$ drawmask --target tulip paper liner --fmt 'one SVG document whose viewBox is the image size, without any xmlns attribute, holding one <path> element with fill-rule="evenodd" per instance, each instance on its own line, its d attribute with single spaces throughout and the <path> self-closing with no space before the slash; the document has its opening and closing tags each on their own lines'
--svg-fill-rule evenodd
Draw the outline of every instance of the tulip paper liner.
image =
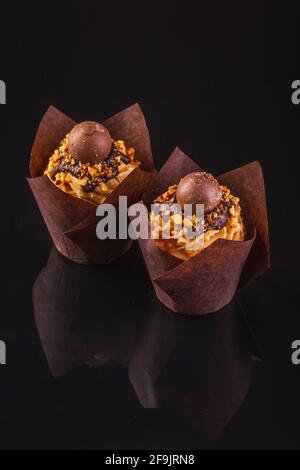
<svg viewBox="0 0 300 470">
<path fill-rule="evenodd" d="M 260 163 L 256 161 L 216 177 L 219 182 L 228 186 L 234 195 L 239 196 L 247 234 L 246 239 L 242 241 L 234 241 L 219 239 L 185 262 L 166 252 L 160 250 L 152 239 L 137 239 L 157 296 L 162 303 L 170 309 L 179 313 L 193 315 L 201 315 L 216 312 L 230 302 L 238 288 L 251 282 L 269 268 L 269 249 L 268 226 L 263 174 Z M 171 185 L 178 182 L 184 176 L 192 172 L 201 170 L 199 166 L 183 153 L 180 149 L 176 148 L 144 194 L 142 200 L 149 210 L 151 204 L 156 197 L 161 194 Z"/>
<path fill-rule="evenodd" d="M 96 224 L 100 219 L 96 215 L 96 206 L 86 201 L 68 194 L 56 187 L 43 173 L 48 163 L 49 158 L 68 132 L 75 126 L 76 122 L 52 106 L 50 106 L 44 116 L 37 131 L 31 154 L 30 167 L 30 177 L 28 181 L 57 250 L 66 257 L 75 262 L 83 264 L 106 264 L 117 258 L 127 251 L 131 244 L 131 240 L 110 239 L 99 240 L 96 235 Z M 106 199 L 104 203 L 110 203 L 117 207 L 119 195 L 124 195 L 128 196 L 128 205 L 137 202 L 153 177 L 155 172 L 149 134 L 143 114 L 137 103 L 103 122 L 114 139 L 123 139 L 127 145 L 135 148 L 136 158 L 141 161 L 141 166 L 133 170 Z"/>
</svg>

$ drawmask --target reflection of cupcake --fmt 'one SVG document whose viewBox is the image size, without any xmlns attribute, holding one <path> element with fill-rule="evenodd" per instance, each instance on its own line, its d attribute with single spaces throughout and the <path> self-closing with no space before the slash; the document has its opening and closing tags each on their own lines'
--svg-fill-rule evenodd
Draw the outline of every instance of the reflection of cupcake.
<svg viewBox="0 0 300 470">
<path fill-rule="evenodd" d="M 151 212 L 150 219 L 154 226 L 159 228 L 158 232 L 158 236 L 155 242 L 159 248 L 181 259 L 188 259 L 198 253 L 218 239 L 222 239 L 240 241 L 244 240 L 245 231 L 241 213 L 241 207 L 239 203 L 239 198 L 231 194 L 230 189 L 224 185 L 219 185 L 218 181 L 210 174 L 202 171 L 191 173 L 182 178 L 178 184 L 174 184 L 168 187 L 167 191 L 155 198 L 154 203 L 162 204 L 166 204 L 165 215 L 169 208 L 169 220 L 158 214 Z M 184 204 L 192 204 L 193 208 L 195 204 L 204 204 L 204 219 L 199 220 L 194 210 L 192 215 L 186 217 L 180 213 L 172 212 L 172 204 L 178 203 L 184 209 Z M 200 224 L 202 229 L 200 230 L 199 235 L 194 238 L 187 236 L 191 231 L 195 234 Z M 163 238 L 163 233 L 166 232 L 166 227 L 170 232 L 170 238 Z M 164 226 L 169 223 L 169 227 Z M 178 222 L 178 230 L 176 222 Z"/>
<path fill-rule="evenodd" d="M 155 173 L 150 138 L 144 116 L 139 106 L 135 104 L 100 123 L 89 121 L 78 124 L 60 111 L 50 106 L 38 127 L 31 153 L 29 183 L 43 217 L 57 250 L 66 257 L 80 264 L 106 264 L 124 254 L 132 244 L 130 239 L 97 239 L 96 228 L 99 219 L 96 215 L 96 206 L 104 201 L 118 208 L 119 196 L 127 196 L 128 205 L 137 202 Z"/>
<path fill-rule="evenodd" d="M 53 375 L 57 377 L 86 362 L 96 360 L 102 363 L 113 358 L 118 358 L 118 362 L 126 362 L 134 344 L 139 323 L 144 320 L 140 313 L 142 307 L 145 314 L 151 303 L 150 292 L 143 278 L 144 267 L 136 249 L 129 250 L 124 256 L 107 266 L 95 266 L 91 267 L 76 265 L 62 257 L 53 246 L 46 266 L 41 270 L 33 287 L 33 303 L 36 325 L 49 366 Z M 132 289 L 132 269 L 137 274 L 137 278 L 134 282 L 135 289 Z M 99 286 L 101 286 L 101 294 L 99 297 Z M 137 290 L 140 296 L 136 296 Z"/>
<path fill-rule="evenodd" d="M 137 405 L 134 391 L 142 407 L 165 409 L 207 435 L 214 438 L 221 432 L 241 404 L 247 392 L 252 376 L 252 366 L 251 355 L 255 350 L 239 304 L 235 300 L 217 315 L 194 319 L 172 315 L 156 300 L 143 277 L 144 267 L 135 247 L 124 256 L 109 266 L 83 267 L 70 262 L 60 255 L 53 246 L 46 267 L 42 269 L 33 287 L 33 303 L 36 326 L 51 373 L 55 377 L 59 377 L 84 364 L 101 367 L 105 364 L 114 363 L 122 366 L 122 376 L 125 381 L 125 369 L 133 388 L 125 384 Z M 99 284 L 103 293 L 99 303 Z M 135 272 L 134 289 L 132 289 L 132 276 Z M 114 382 L 109 385 L 114 389 Z M 115 370 L 114 364 L 110 370 Z"/>
<path fill-rule="evenodd" d="M 252 376 L 253 364 L 250 356 L 257 350 L 244 320 L 241 306 L 234 300 L 216 315 L 193 319 L 175 315 L 169 315 L 165 308 L 156 301 L 150 315 L 145 316 L 141 325 L 138 339 L 129 364 L 129 378 L 142 405 L 146 408 L 162 408 L 174 412 L 186 422 L 195 426 L 199 431 L 212 438 L 216 438 L 239 408 L 248 391 Z"/>
<path fill-rule="evenodd" d="M 90 121 L 86 121 L 76 125 L 62 141 L 50 158 L 44 174 L 47 175 L 54 184 L 68 194 L 72 195 L 96 204 L 101 204 L 114 189 L 136 168 L 140 165 L 139 161 L 135 160 L 135 152 L 133 147 L 126 147 L 124 140 L 112 140 L 108 130 L 102 125 L 98 123 Z"/>
</svg>

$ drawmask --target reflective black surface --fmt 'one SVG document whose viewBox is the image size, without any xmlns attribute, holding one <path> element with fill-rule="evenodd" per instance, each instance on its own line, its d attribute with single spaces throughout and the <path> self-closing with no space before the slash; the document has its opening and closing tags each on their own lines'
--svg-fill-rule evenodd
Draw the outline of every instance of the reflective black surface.
<svg viewBox="0 0 300 470">
<path fill-rule="evenodd" d="M 145 289 L 143 284 L 133 279 L 143 279 L 144 273 L 137 252 L 134 248 L 120 260 L 109 267 L 87 268 L 73 265 L 60 256 L 56 250 L 52 250 L 47 267 L 41 272 L 33 288 L 33 301 L 36 323 L 45 353 L 53 375 L 59 377 L 82 363 L 101 366 L 111 361 L 123 365 L 128 371 L 128 377 L 142 406 L 148 408 L 162 408 L 171 409 L 211 437 L 218 436 L 246 396 L 251 379 L 251 356 L 254 352 L 240 307 L 234 300 L 218 314 L 199 318 L 191 318 L 174 314 L 159 303 L 150 289 Z"/>
<path fill-rule="evenodd" d="M 264 2 L 244 3 L 239 6 L 222 2 L 217 6 L 203 3 L 200 16 L 181 4 L 155 10 L 151 3 L 142 10 L 125 4 L 110 11 L 107 3 L 91 2 L 90 7 L 75 3 L 72 7 L 41 4 L 33 8 L 27 3 L 2 7 L 0 79 L 7 83 L 7 105 L 0 107 L 1 175 L 1 297 L 0 338 L 7 344 L 7 365 L 0 367 L 0 448 L 100 448 L 108 449 L 151 448 L 299 448 L 299 411 L 300 367 L 291 364 L 291 342 L 300 338 L 300 325 L 298 292 L 299 260 L 297 245 L 298 227 L 299 108 L 290 103 L 291 81 L 300 77 L 297 11 L 274 11 Z M 233 304 L 221 313 L 205 318 L 185 318 L 165 311 L 156 301 L 139 253 L 133 251 L 107 268 L 82 268 L 57 257 L 26 181 L 30 150 L 38 122 L 50 103 L 77 120 L 101 120 L 136 101 L 140 103 L 147 118 L 157 167 L 161 166 L 176 145 L 215 175 L 258 159 L 264 170 L 268 204 L 272 253 L 272 268 L 266 275 L 239 293 L 240 308 Z M 263 361 L 250 360 L 253 354 Z"/>
<path fill-rule="evenodd" d="M 130 420 L 141 414 L 143 423 L 149 413 L 150 423 L 152 414 L 175 425 L 198 438 L 200 448 L 203 442 L 214 442 L 245 399 L 251 382 L 257 352 L 240 306 L 235 300 L 221 311 L 213 315 L 195 318 L 178 315 L 168 310 L 158 302 L 147 279 L 144 265 L 136 247 L 110 266 L 89 267 L 77 265 L 65 259 L 52 247 L 47 264 L 40 272 L 33 286 L 32 297 L 35 323 L 40 340 L 31 338 L 30 344 L 35 346 L 32 363 L 25 359 L 24 370 L 18 372 L 17 384 L 9 375 L 5 379 L 8 403 L 4 408 L 14 439 L 24 439 L 22 425 L 29 426 L 28 445 L 52 447 L 111 446 L 114 441 L 107 441 L 110 431 L 124 438 L 122 431 L 122 423 L 116 424 L 116 420 Z M 27 356 L 24 343 L 23 359 Z M 107 435 L 103 440 L 103 426 Z M 6 370 L 12 370 L 9 363 Z M 25 403 L 26 390 L 28 395 Z"/>
<path fill-rule="evenodd" d="M 281 364 L 273 371 L 274 364 L 268 353 L 273 350 L 266 326 L 266 313 L 261 302 L 266 300 L 266 289 L 240 293 L 242 303 L 248 305 L 246 313 L 236 299 L 217 314 L 194 318 L 174 314 L 161 305 L 155 297 L 138 249 L 135 245 L 129 252 L 117 261 L 106 267 L 87 267 L 77 265 L 65 259 L 52 247 L 45 267 L 38 273 L 32 287 L 23 267 L 10 276 L 19 282 L 17 291 L 12 291 L 13 282 L 11 278 L 5 294 L 11 298 L 12 315 L 6 319 L 8 354 L 8 364 L 1 368 L 1 436 L 3 448 L 162 448 L 198 448 L 266 446 L 275 433 L 265 435 L 265 431 L 276 425 L 293 402 L 282 401 L 287 385 L 282 382 L 286 371 Z M 295 391 L 289 390 L 291 401 Z M 273 415 L 274 405 L 277 415 Z"/>
</svg>

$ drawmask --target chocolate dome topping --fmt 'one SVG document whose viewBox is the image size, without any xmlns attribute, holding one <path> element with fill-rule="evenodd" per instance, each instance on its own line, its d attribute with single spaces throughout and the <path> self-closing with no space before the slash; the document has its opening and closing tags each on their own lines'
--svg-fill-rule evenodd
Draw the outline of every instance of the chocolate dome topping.
<svg viewBox="0 0 300 470">
<path fill-rule="evenodd" d="M 206 213 L 212 211 L 220 203 L 222 195 L 222 191 L 218 182 L 210 173 L 202 172 L 195 172 L 187 175 L 179 182 L 176 193 L 176 199 L 183 209 L 184 204 L 192 204 L 195 211 L 195 204 L 204 204 L 204 212 Z"/>
<path fill-rule="evenodd" d="M 111 137 L 108 130 L 101 124 L 93 121 L 85 121 L 76 125 L 71 131 L 68 137 L 68 148 L 73 158 L 82 162 L 102 162 L 109 154 L 111 149 L 112 143 Z"/>
</svg>

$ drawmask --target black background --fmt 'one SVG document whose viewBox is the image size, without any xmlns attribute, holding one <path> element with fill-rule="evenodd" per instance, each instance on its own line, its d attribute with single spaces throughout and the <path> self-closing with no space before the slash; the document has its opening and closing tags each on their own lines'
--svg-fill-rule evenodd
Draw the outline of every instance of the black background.
<svg viewBox="0 0 300 470">
<path fill-rule="evenodd" d="M 299 215 L 297 206 L 300 108 L 291 103 L 291 82 L 299 77 L 297 12 L 272 6 L 266 2 L 201 2 L 195 11 L 189 2 L 161 3 L 160 7 L 142 1 L 138 5 L 122 2 L 108 6 L 105 2 L 51 3 L 2 7 L 0 79 L 5 80 L 7 87 L 7 105 L 0 107 L 1 171 L 2 196 L 1 201 L 1 301 L 0 336 L 7 344 L 7 366 L 0 368 L 0 448 L 190 448 L 299 448 L 299 420 L 300 366 L 293 366 L 290 359 L 292 341 L 300 338 L 300 321 L 298 303 L 298 237 Z M 52 379 L 40 343 L 33 317 L 31 293 L 32 285 L 46 261 L 52 244 L 26 181 L 30 151 L 37 126 L 48 105 L 52 104 L 78 121 L 88 119 L 102 120 L 137 101 L 141 105 L 149 127 L 156 164 L 158 169 L 177 145 L 207 170 L 218 174 L 257 159 L 261 162 L 265 178 L 269 216 L 272 263 L 271 270 L 239 295 L 263 362 L 258 369 L 246 400 L 217 442 L 203 441 L 198 432 L 162 410 L 144 410 L 138 403 L 127 379 L 126 368 L 110 363 L 99 369 L 92 369 L 82 366 L 61 379 Z"/>
</svg>

